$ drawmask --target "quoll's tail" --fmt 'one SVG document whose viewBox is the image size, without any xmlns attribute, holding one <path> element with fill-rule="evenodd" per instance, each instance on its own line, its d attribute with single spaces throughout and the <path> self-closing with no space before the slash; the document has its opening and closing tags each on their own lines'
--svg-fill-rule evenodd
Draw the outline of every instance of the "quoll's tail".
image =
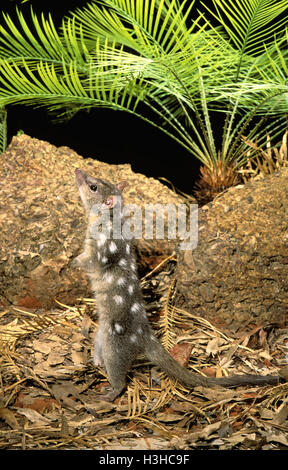
<svg viewBox="0 0 288 470">
<path fill-rule="evenodd" d="M 224 387 L 231 388 L 243 385 L 277 385 L 280 381 L 280 377 L 271 375 L 264 376 L 252 375 L 238 375 L 225 378 L 214 378 L 206 377 L 190 372 L 179 364 L 161 345 L 156 338 L 148 337 L 145 345 L 145 354 L 152 363 L 158 366 L 171 377 L 186 385 L 193 387 L 200 385 L 210 387 L 217 385 Z"/>
</svg>

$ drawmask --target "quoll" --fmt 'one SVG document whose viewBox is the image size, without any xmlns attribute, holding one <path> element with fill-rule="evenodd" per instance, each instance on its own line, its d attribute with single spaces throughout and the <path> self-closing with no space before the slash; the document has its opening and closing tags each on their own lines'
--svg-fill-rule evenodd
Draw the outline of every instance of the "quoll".
<svg viewBox="0 0 288 470">
<path fill-rule="evenodd" d="M 126 376 L 133 362 L 139 354 L 143 354 L 154 364 L 158 366 L 170 376 L 187 386 L 193 387 L 199 385 L 210 387 L 217 385 L 228 387 L 235 387 L 241 385 L 253 385 L 276 384 L 281 380 L 278 376 L 239 375 L 223 378 L 211 378 L 192 373 L 180 365 L 162 346 L 153 333 L 148 321 L 143 301 L 138 275 L 135 255 L 131 239 L 121 232 L 121 236 L 113 237 L 113 225 L 117 214 L 122 229 L 125 219 L 121 210 L 123 201 L 122 192 L 127 182 L 121 182 L 115 185 L 105 180 L 93 177 L 80 169 L 76 169 L 76 181 L 88 221 L 83 253 L 74 259 L 74 266 L 82 267 L 90 278 L 91 288 L 95 297 L 98 313 L 99 325 L 96 333 L 93 358 L 95 365 L 104 367 L 113 390 L 101 398 L 111 402 L 126 388 Z M 105 221 L 105 227 L 99 223 L 99 218 Z M 95 225 L 99 229 L 95 237 Z"/>
</svg>

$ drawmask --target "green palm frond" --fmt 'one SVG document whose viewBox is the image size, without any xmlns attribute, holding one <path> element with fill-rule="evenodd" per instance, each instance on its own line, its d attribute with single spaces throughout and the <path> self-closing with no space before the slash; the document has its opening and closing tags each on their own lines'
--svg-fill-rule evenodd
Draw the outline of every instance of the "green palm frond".
<svg viewBox="0 0 288 470">
<path fill-rule="evenodd" d="M 134 94 L 134 90 L 131 86 L 131 80 L 123 79 L 126 84 L 122 86 L 122 93 L 119 95 L 119 87 L 117 83 L 115 87 L 102 87 L 100 81 L 90 81 L 85 79 L 85 85 L 84 87 L 83 78 L 77 68 L 77 64 L 71 61 L 68 65 L 63 60 L 62 65 L 61 73 L 59 73 L 59 64 L 56 71 L 55 65 L 44 61 L 38 62 L 32 70 L 25 62 L 22 67 L 7 60 L 0 60 L 1 81 L 0 96 L 0 105 L 6 104 L 23 103 L 34 105 L 46 106 L 52 111 L 59 110 L 66 107 L 71 107 L 80 109 L 85 108 L 89 108 L 97 105 L 108 106 L 113 102 L 115 107 L 125 107 L 125 103 L 131 105 L 131 100 Z M 139 98 L 136 95 L 136 102 Z"/>
<path fill-rule="evenodd" d="M 64 30 L 73 21 L 73 26 L 79 35 L 89 42 L 92 51 L 97 39 L 109 40 L 128 47 L 142 55 L 150 57 L 156 57 L 165 53 L 183 50 L 184 45 L 189 45 L 189 35 L 202 18 L 202 13 L 193 23 L 191 27 L 187 29 L 187 20 L 194 6 L 195 0 L 184 0 L 180 2 L 176 0 L 105 0 L 92 2 L 85 7 L 77 10 L 72 14 L 72 18 L 68 17 L 64 23 Z"/>
<path fill-rule="evenodd" d="M 107 82 L 98 75 L 83 80 L 76 67 L 72 62 L 69 68 L 63 60 L 61 76 L 59 72 L 59 65 L 56 72 L 54 64 L 43 62 L 38 63 L 36 69 L 32 70 L 25 64 L 21 67 L 16 64 L 12 64 L 7 60 L 0 60 L 0 72 L 2 77 L 0 91 L 0 106 L 6 104 L 21 103 L 36 106 L 44 106 L 53 112 L 57 112 L 63 116 L 82 109 L 88 109 L 94 107 L 104 107 L 131 113 L 155 126 L 192 152 L 195 144 L 187 131 L 165 105 L 153 95 L 141 77 L 130 75 L 123 73 L 121 77 L 117 76 L 117 80 Z M 142 114 L 137 113 L 137 106 L 140 100 L 148 103 L 149 108 L 159 117 L 160 124 L 146 117 Z M 170 132 L 162 124 L 169 124 Z"/>
<path fill-rule="evenodd" d="M 89 55 L 84 43 L 78 40 L 70 29 L 67 30 L 64 38 L 58 34 L 50 14 L 46 20 L 42 13 L 40 21 L 31 8 L 31 20 L 35 30 L 33 33 L 31 28 L 27 23 L 21 11 L 17 10 L 17 15 L 19 23 L 18 28 L 14 23 L 9 15 L 2 13 L 6 26 L 0 24 L 0 57 L 4 59 L 12 61 L 19 64 L 23 63 L 36 64 L 40 61 L 46 61 L 55 65 L 59 64 L 61 69 L 64 60 L 68 63 L 72 60 L 76 62 L 79 69 L 85 68 L 87 59 Z"/>
<path fill-rule="evenodd" d="M 262 52 L 265 46 L 269 46 L 274 40 L 276 34 L 281 33 L 287 25 L 288 18 L 288 14 L 282 15 L 287 12 L 287 0 L 212 0 L 215 10 L 215 12 L 202 2 L 205 7 L 223 27 L 236 48 L 243 54 L 258 55 Z"/>
<path fill-rule="evenodd" d="M 210 23 L 202 12 L 192 15 L 194 0 L 96 0 L 64 18 L 60 33 L 56 30 L 51 16 L 38 18 L 31 9 L 33 29 L 29 28 L 23 14 L 18 10 L 19 27 L 15 25 L 8 15 L 4 15 L 5 25 L 0 27 L 0 106 L 17 103 L 46 107 L 61 118 L 82 109 L 103 107 L 129 112 L 155 126 L 178 142 L 206 166 L 217 166 L 218 161 L 237 166 L 242 164 L 246 140 L 264 141 L 265 129 L 269 128 L 271 139 L 280 133 L 285 123 L 284 112 L 288 112 L 288 102 L 285 96 L 287 76 L 287 46 L 285 33 L 280 31 L 285 23 L 285 6 L 288 0 L 213 0 L 213 8 L 205 8 L 219 21 L 216 27 Z M 216 146 L 211 111 L 226 113 L 221 147 Z M 276 116 L 273 122 L 267 121 L 266 115 Z"/>
<path fill-rule="evenodd" d="M 285 33 L 281 38 L 276 41 L 269 47 L 265 48 L 265 50 L 257 64 L 256 73 L 257 74 L 256 81 L 259 77 L 263 85 L 262 95 L 268 97 L 275 91 L 275 96 L 272 96 L 268 103 L 261 107 L 261 113 L 268 113 L 266 112 L 277 114 L 287 112 L 288 94 L 288 31 L 287 28 Z"/>
<path fill-rule="evenodd" d="M 19 21 L 22 26 L 22 34 L 15 30 L 8 16 L 5 21 L 9 27 L 9 33 L 3 36 L 5 46 L 9 45 L 5 60 L 0 63 L 3 86 L 0 90 L 0 100 L 1 104 L 23 103 L 39 106 L 45 105 L 52 111 L 59 111 L 64 108 L 64 112 L 98 106 L 108 107 L 137 114 L 136 108 L 139 101 L 144 102 L 149 110 L 153 111 L 157 119 L 152 121 L 143 115 L 139 116 L 148 121 L 179 142 L 188 150 L 203 161 L 209 155 L 204 156 L 205 146 L 200 137 L 201 149 L 193 140 L 189 131 L 182 125 L 180 113 L 176 114 L 171 109 L 171 97 L 177 103 L 178 111 L 184 104 L 192 109 L 196 110 L 195 101 L 197 95 L 199 60 L 202 64 L 212 62 L 204 52 L 208 42 L 202 38 L 197 48 L 197 60 L 196 62 L 190 46 L 190 53 L 183 54 L 185 51 L 159 55 L 151 59 L 124 51 L 123 46 L 116 48 L 116 43 L 96 37 L 93 53 L 85 55 L 86 62 L 79 67 L 78 53 L 82 38 L 76 38 L 78 29 L 72 29 L 73 22 L 66 22 L 62 38 L 55 34 L 52 19 L 46 22 L 42 16 L 43 33 L 38 35 L 42 42 L 38 47 L 34 34 L 27 30 L 27 25 L 21 14 Z M 196 44 L 199 34 L 199 30 L 193 36 L 189 35 L 189 40 Z M 36 31 L 39 31 L 39 22 L 36 16 L 32 15 Z M 66 50 L 69 43 L 69 53 L 63 54 L 60 62 L 61 48 Z M 59 47 L 48 47 L 54 38 Z M 210 56 L 220 49 L 215 45 L 213 51 L 208 49 Z M 21 45 L 18 52 L 18 41 L 13 41 L 13 34 L 17 37 Z M 190 120 L 193 129 L 200 136 L 194 123 Z M 186 49 L 189 41 L 184 34 Z M 31 41 L 32 47 L 29 54 L 28 45 Z M 176 19 L 180 15 L 176 12 Z M 21 54 L 26 57 L 20 59 Z"/>
<path fill-rule="evenodd" d="M 287 110 L 287 101 L 283 107 L 279 106 L 285 95 L 285 90 L 274 73 L 270 80 L 263 75 L 262 68 L 266 69 L 269 64 L 267 49 L 272 50 L 282 42 L 283 35 L 282 30 L 284 25 L 287 25 L 287 15 L 283 17 L 283 13 L 287 11 L 287 0 L 280 1 L 270 0 L 213 0 L 215 12 L 203 3 L 205 7 L 224 28 L 230 43 L 240 53 L 237 62 L 237 70 L 233 80 L 229 83 L 224 81 L 223 93 L 230 102 L 226 110 L 226 116 L 222 138 L 222 146 L 219 158 L 227 164 L 232 163 L 238 167 L 242 165 L 245 152 L 245 141 L 243 141 L 244 132 L 247 132 L 251 140 L 256 139 L 264 143 L 268 127 L 275 138 L 284 130 L 287 124 L 284 115 L 272 123 L 268 124 L 266 115 L 280 114 Z M 256 115 L 264 115 L 251 130 L 250 126 Z M 274 39 L 278 33 L 278 42 Z"/>
</svg>

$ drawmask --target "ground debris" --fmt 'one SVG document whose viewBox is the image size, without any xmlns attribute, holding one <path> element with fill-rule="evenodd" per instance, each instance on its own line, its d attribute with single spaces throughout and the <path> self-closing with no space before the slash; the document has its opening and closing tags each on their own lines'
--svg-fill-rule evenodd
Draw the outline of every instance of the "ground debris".
<svg viewBox="0 0 288 470">
<path fill-rule="evenodd" d="M 288 187 L 288 168 L 284 168 L 262 179 L 234 187 L 220 194 L 210 203 L 200 208 L 198 212 L 198 243 L 194 250 L 178 250 L 177 274 L 178 288 L 185 309 L 207 319 L 224 330 L 234 332 L 246 326 L 251 329 L 260 325 L 274 324 L 281 328 L 285 325 L 287 316 L 287 289 L 288 231 L 287 207 Z M 265 333 L 259 340 L 265 345 Z"/>
<path fill-rule="evenodd" d="M 166 377 L 163 373 L 140 357 L 129 374 L 126 392 L 113 403 L 102 401 L 99 397 L 108 385 L 107 377 L 102 369 L 94 367 L 91 360 L 92 339 L 97 325 L 93 319 L 87 338 L 81 334 L 82 319 L 90 305 L 88 301 L 80 307 L 63 307 L 56 310 L 39 312 L 11 307 L 2 313 L 0 326 L 2 334 L 0 344 L 1 355 L 0 370 L 2 388 L 0 392 L 0 449 L 189 449 L 197 448 L 228 449 L 278 449 L 287 447 L 288 414 L 287 399 L 288 383 L 272 387 L 240 387 L 230 390 L 220 388 L 210 389 L 199 387 L 189 390 Z M 287 330 L 270 325 L 233 335 L 222 331 L 204 319 L 178 308 L 166 299 L 162 306 L 160 318 L 153 310 L 149 313 L 151 323 L 163 344 L 169 343 L 175 358 L 188 363 L 187 367 L 199 373 L 206 370 L 212 375 L 222 376 L 237 373 L 251 373 L 258 374 L 275 373 L 284 365 L 286 354 Z M 269 349 L 269 361 L 262 353 Z M 251 338 L 255 348 L 250 347 Z M 189 359 L 187 352 L 192 352 Z"/>
</svg>

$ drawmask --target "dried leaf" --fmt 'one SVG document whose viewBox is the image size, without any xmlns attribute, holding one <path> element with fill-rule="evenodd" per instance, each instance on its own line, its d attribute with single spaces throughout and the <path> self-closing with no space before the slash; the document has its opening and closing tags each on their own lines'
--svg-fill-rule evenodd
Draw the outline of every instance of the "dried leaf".
<svg viewBox="0 0 288 470">
<path fill-rule="evenodd" d="M 72 350 L 71 355 L 72 362 L 77 365 L 85 365 L 87 362 L 87 355 L 85 352 L 81 352 L 74 350 Z"/>
<path fill-rule="evenodd" d="M 12 429 L 17 429 L 19 426 L 18 422 L 14 414 L 10 409 L 3 407 L 1 407 L 0 410 L 0 419 L 1 419 L 7 423 Z"/>
<path fill-rule="evenodd" d="M 103 400 L 99 400 L 99 401 L 85 405 L 86 410 L 90 411 L 88 412 L 94 415 L 110 412 L 114 409 L 117 408 L 117 405 L 113 403 L 107 402 Z"/>
<path fill-rule="evenodd" d="M 181 344 L 176 344 L 170 351 L 170 353 L 174 359 L 178 362 L 184 367 L 188 365 L 189 360 L 192 348 L 192 344 L 190 343 L 179 343 Z"/>
<path fill-rule="evenodd" d="M 277 413 L 273 420 L 273 423 L 280 425 L 286 421 L 288 414 L 288 407 L 284 402 L 279 408 Z"/>
<path fill-rule="evenodd" d="M 184 437 L 187 439 L 192 442 L 201 438 L 202 439 L 206 439 L 212 435 L 221 428 L 222 424 L 223 424 L 221 420 L 212 424 L 210 424 L 206 426 L 201 430 L 193 433 L 189 433 Z"/>
<path fill-rule="evenodd" d="M 69 378 L 75 374 L 75 372 L 85 369 L 85 366 L 80 364 L 78 365 L 74 365 L 59 367 L 50 367 L 50 365 L 46 362 L 48 361 L 43 361 L 43 363 L 41 363 L 37 364 L 34 368 L 34 372 L 39 376 L 42 378 L 53 378 L 53 380 L 60 379 L 65 379 Z"/>
<path fill-rule="evenodd" d="M 47 341 L 43 341 L 35 340 L 33 342 L 33 349 L 36 351 L 38 351 L 44 354 L 48 354 L 50 353 L 52 348 L 52 344 L 50 342 L 50 345 Z"/>
<path fill-rule="evenodd" d="M 194 411 L 193 405 L 189 402 L 177 401 L 172 401 L 170 405 L 170 409 L 173 411 L 179 412 L 182 413 L 190 412 L 190 413 Z"/>
<path fill-rule="evenodd" d="M 161 438 L 151 437 L 144 437 L 146 438 L 139 439 L 136 445 L 136 449 L 141 450 L 147 450 L 145 449 L 154 450 L 160 450 L 164 448 L 165 448 L 166 444 L 165 443 L 165 439 Z"/>
<path fill-rule="evenodd" d="M 270 409 L 265 408 L 263 409 L 262 409 L 260 413 L 260 417 L 263 419 L 272 420 L 275 416 L 275 412 Z"/>
<path fill-rule="evenodd" d="M 23 307 L 30 309 L 43 308 L 42 304 L 40 303 L 38 299 L 37 300 L 34 296 L 28 295 L 24 296 L 26 297 L 20 297 L 17 302 L 17 305 Z"/>
<path fill-rule="evenodd" d="M 239 346 L 238 342 L 237 342 L 233 344 L 232 344 L 225 355 L 221 359 L 219 362 L 219 365 L 222 367 L 226 366 L 226 368 L 228 364 L 231 360 L 234 354 L 237 350 Z"/>
<path fill-rule="evenodd" d="M 69 435 L 69 429 L 68 422 L 66 417 L 63 412 L 61 415 L 61 428 L 60 433 L 62 436 L 66 436 Z"/>
<path fill-rule="evenodd" d="M 170 423 L 179 421 L 184 417 L 179 414 L 174 413 L 170 413 L 162 412 L 163 413 L 158 413 L 157 418 L 160 422 L 161 422 L 167 423 L 172 422 Z"/>
<path fill-rule="evenodd" d="M 288 367 L 283 367 L 285 368 L 281 368 L 278 373 L 279 373 L 280 377 L 284 378 L 287 382 L 288 380 Z"/>
<path fill-rule="evenodd" d="M 261 351 L 260 353 L 259 351 L 259 356 L 269 361 L 273 360 L 273 356 L 272 356 L 266 351 Z"/>
<path fill-rule="evenodd" d="M 35 398 L 29 395 L 26 395 L 22 393 L 20 393 L 14 405 L 17 408 L 27 408 L 32 409 L 39 412 L 40 413 L 46 411 L 52 411 L 56 408 L 59 408 L 59 403 L 53 398 Z"/>
<path fill-rule="evenodd" d="M 238 395 L 237 391 L 236 391 L 232 389 L 226 389 L 222 387 L 219 387 L 209 388 L 201 386 L 197 386 L 196 388 L 195 386 L 195 391 L 197 391 L 201 393 L 205 398 L 214 402 L 217 402 L 225 400 L 225 401 L 229 401 L 236 398 Z"/>
<path fill-rule="evenodd" d="M 91 319 L 88 315 L 85 314 L 83 317 L 81 325 L 81 332 L 84 337 L 89 338 L 89 331 L 92 324 L 92 320 Z"/>
<path fill-rule="evenodd" d="M 95 420 L 94 416 L 91 415 L 86 413 L 84 416 L 75 416 L 75 419 L 69 420 L 69 427 L 72 428 L 77 428 L 85 426 L 85 424 Z"/>
<path fill-rule="evenodd" d="M 278 432 L 270 432 L 272 433 L 267 433 L 266 438 L 267 442 L 277 442 L 288 447 L 288 439 L 287 434 L 285 434 L 282 432 L 276 433 Z"/>
<path fill-rule="evenodd" d="M 26 408 L 17 408 L 17 413 L 25 416 L 33 423 L 39 425 L 43 425 L 43 424 L 47 425 L 51 423 L 51 420 L 46 417 L 42 416 L 41 414 L 36 411 L 32 409 Z"/>
<path fill-rule="evenodd" d="M 82 344 L 78 342 L 74 342 L 72 338 L 71 341 L 73 341 L 72 346 L 71 344 L 72 350 L 74 350 L 79 352 L 83 350 L 83 346 Z"/>
<path fill-rule="evenodd" d="M 47 362 L 49 366 L 50 366 L 62 364 L 65 358 L 65 357 L 62 352 L 62 354 L 55 351 L 53 351 L 48 355 Z"/>
<path fill-rule="evenodd" d="M 76 386 L 70 381 L 65 381 L 65 382 L 54 384 L 51 387 L 52 390 L 54 395 L 57 400 L 63 400 L 68 397 L 70 396 L 77 397 L 78 393 L 78 390 Z"/>
<path fill-rule="evenodd" d="M 206 353 L 209 355 L 214 355 L 218 353 L 220 349 L 220 347 L 224 344 L 225 340 L 219 337 L 216 337 L 214 338 L 208 342 L 206 349 Z"/>
<path fill-rule="evenodd" d="M 260 345 L 264 348 L 266 348 L 268 344 L 267 341 L 267 332 L 265 330 L 261 329 L 259 332 L 259 341 Z"/>
<path fill-rule="evenodd" d="M 205 367 L 201 369 L 201 372 L 208 376 L 209 377 L 215 377 L 216 375 L 216 368 L 214 367 Z"/>
</svg>

